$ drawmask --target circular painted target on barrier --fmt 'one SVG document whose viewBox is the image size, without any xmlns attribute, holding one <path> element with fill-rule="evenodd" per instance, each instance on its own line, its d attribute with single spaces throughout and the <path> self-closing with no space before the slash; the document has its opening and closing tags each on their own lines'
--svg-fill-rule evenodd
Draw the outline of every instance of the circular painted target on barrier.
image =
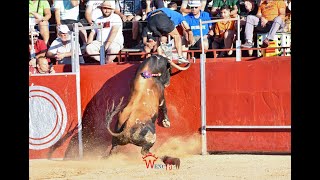
<svg viewBox="0 0 320 180">
<path fill-rule="evenodd" d="M 60 96 L 51 89 L 43 86 L 30 86 L 29 89 L 29 149 L 38 150 L 47 148 L 51 146 L 57 142 L 61 137 L 64 133 L 67 123 L 67 113 L 66 108 Z"/>
</svg>

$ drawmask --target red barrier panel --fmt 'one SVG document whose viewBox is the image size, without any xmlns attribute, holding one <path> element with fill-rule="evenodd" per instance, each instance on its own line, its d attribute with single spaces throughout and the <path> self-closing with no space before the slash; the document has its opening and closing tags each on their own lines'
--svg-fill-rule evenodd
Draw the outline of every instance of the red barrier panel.
<svg viewBox="0 0 320 180">
<path fill-rule="evenodd" d="M 58 158 L 63 158 L 70 144 L 71 137 L 77 134 L 78 119 L 77 112 L 76 92 L 75 75 L 56 75 L 52 76 L 31 76 L 29 80 L 29 159 Z"/>
<path fill-rule="evenodd" d="M 207 108 L 207 125 L 291 125 L 291 57 L 259 58 L 259 60 L 235 62 L 206 62 Z M 95 65 L 80 65 L 81 89 L 82 121 L 83 133 L 82 131 L 84 156 L 92 153 L 104 155 L 111 144 L 111 137 L 105 126 L 105 112 L 108 104 L 114 100 L 116 105 L 123 95 L 126 103 L 129 94 L 130 82 L 137 68 L 140 63 L 125 63 L 121 64 Z M 187 71 L 175 72 L 171 78 L 170 85 L 165 91 L 165 96 L 167 101 L 168 113 L 171 123 L 171 128 L 163 128 L 160 123 L 156 126 L 157 140 L 154 149 L 171 137 L 189 136 L 195 133 L 200 134 L 201 121 L 200 98 L 200 64 L 197 60 Z M 207 130 L 207 137 L 208 151 L 256 152 L 291 152 L 291 131 L 273 130 Z M 70 157 L 77 156 L 77 143 L 70 145 L 63 157 Z M 63 66 L 55 66 L 57 72 L 62 71 Z M 73 136 L 75 140 L 76 143 L 77 136 Z"/>
</svg>

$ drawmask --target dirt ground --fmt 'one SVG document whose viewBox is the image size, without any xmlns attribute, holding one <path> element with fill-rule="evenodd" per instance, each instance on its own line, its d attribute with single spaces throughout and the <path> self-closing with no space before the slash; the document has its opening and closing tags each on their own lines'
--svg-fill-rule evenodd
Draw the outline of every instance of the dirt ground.
<svg viewBox="0 0 320 180">
<path fill-rule="evenodd" d="M 140 154 L 140 148 L 135 146 L 127 145 L 125 149 L 130 149 L 130 151 L 120 148 L 118 153 L 102 160 L 100 156 L 91 155 L 80 160 L 49 160 L 45 159 L 37 160 L 29 160 L 29 179 L 34 180 L 50 179 L 69 180 L 145 180 L 158 179 L 163 180 L 167 179 L 174 180 L 178 179 L 185 180 L 198 180 L 196 179 L 207 180 L 211 179 L 218 180 L 291 180 L 291 155 L 259 155 L 237 154 L 227 154 L 200 155 L 201 150 L 199 142 L 192 139 L 180 139 L 176 138 L 168 141 L 155 149 L 151 148 L 152 154 L 156 157 L 146 157 L 147 162 L 155 160 L 153 168 L 147 167 L 145 162 Z M 180 158 L 181 164 L 180 169 L 176 169 L 175 166 L 169 166 L 166 168 L 160 158 L 164 155 Z"/>
</svg>

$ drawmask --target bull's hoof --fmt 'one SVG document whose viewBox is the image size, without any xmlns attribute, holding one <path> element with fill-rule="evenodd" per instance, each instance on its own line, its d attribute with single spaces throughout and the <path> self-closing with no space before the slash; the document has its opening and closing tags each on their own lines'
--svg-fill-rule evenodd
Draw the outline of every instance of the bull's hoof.
<svg viewBox="0 0 320 180">
<path fill-rule="evenodd" d="M 163 119 L 162 121 L 163 125 L 165 128 L 169 128 L 170 126 L 170 121 L 167 119 Z"/>
</svg>

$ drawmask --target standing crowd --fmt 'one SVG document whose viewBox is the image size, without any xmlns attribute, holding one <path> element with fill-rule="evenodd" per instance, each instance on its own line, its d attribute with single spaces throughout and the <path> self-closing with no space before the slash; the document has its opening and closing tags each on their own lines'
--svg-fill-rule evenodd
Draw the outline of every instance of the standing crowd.
<svg viewBox="0 0 320 180">
<path fill-rule="evenodd" d="M 29 50 L 30 54 L 29 65 L 36 69 L 40 60 L 46 59 L 49 64 L 71 64 L 72 51 L 71 46 L 71 34 L 74 30 L 73 23 L 78 23 L 78 27 L 93 26 L 90 30 L 79 30 L 79 58 L 81 64 L 88 62 L 83 56 L 88 57 L 94 61 L 99 62 L 101 53 L 105 54 L 106 63 L 114 62 L 120 50 L 124 48 L 132 48 L 147 52 L 145 57 L 149 57 L 154 52 L 168 57 L 168 44 L 172 45 L 178 55 L 177 59 L 181 63 L 188 63 L 187 50 L 192 49 L 198 49 L 203 45 L 206 50 L 210 49 L 233 48 L 237 34 L 237 22 L 227 19 L 240 17 L 240 38 L 243 42 L 241 46 L 247 48 L 255 47 L 255 33 L 268 33 L 263 41 L 263 47 L 268 47 L 269 43 L 273 41 L 277 32 L 290 32 L 291 12 L 291 0 L 184 0 L 180 1 L 166 0 L 29 0 Z M 125 41 L 125 27 L 129 27 L 131 31 L 128 46 Z M 233 56 L 233 50 L 219 52 L 218 57 Z M 214 19 L 226 19 L 222 21 L 204 24 L 199 28 L 200 21 L 207 21 Z M 50 33 L 50 26 L 55 26 L 55 33 Z M 202 28 L 203 36 L 203 41 L 201 41 L 200 28 Z M 101 28 L 95 28 L 102 24 Z"/>
</svg>

